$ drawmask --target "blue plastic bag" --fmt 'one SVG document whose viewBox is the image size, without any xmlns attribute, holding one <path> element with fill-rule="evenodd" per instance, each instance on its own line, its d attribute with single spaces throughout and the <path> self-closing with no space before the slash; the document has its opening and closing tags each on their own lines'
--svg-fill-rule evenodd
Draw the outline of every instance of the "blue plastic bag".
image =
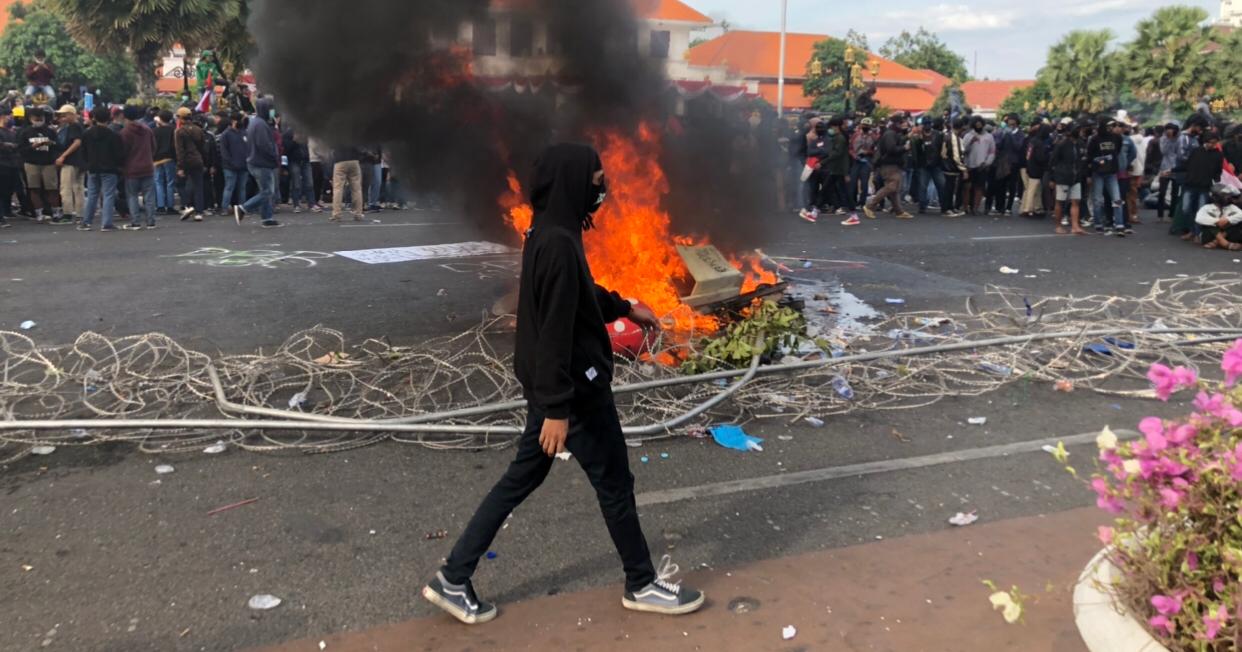
<svg viewBox="0 0 1242 652">
<path fill-rule="evenodd" d="M 709 430 L 717 444 L 723 447 L 744 452 L 763 450 L 762 445 L 763 439 L 749 436 L 739 426 L 733 425 L 712 426 Z"/>
</svg>

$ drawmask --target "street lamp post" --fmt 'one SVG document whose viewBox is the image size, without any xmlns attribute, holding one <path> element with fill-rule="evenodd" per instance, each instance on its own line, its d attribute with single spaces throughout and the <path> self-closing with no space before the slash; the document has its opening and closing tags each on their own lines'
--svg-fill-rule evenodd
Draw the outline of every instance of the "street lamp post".
<svg viewBox="0 0 1242 652">
<path fill-rule="evenodd" d="M 779 58 L 777 107 L 778 117 L 783 117 L 785 80 L 786 51 L 787 31 L 787 10 L 788 0 L 782 0 L 781 5 L 781 30 L 779 52 Z"/>
</svg>

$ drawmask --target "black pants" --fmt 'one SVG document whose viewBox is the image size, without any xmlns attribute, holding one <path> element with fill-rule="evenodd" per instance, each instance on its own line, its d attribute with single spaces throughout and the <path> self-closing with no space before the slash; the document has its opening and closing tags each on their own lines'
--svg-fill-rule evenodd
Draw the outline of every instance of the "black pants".
<svg viewBox="0 0 1242 652">
<path fill-rule="evenodd" d="M 615 405 L 610 401 L 588 413 L 571 415 L 567 447 L 584 471 L 595 490 L 607 527 L 623 563 L 627 592 L 640 590 L 656 578 L 648 547 L 640 526 L 634 495 L 634 478 L 629 469 L 627 449 Z M 450 583 L 459 584 L 470 578 L 508 516 L 520 504 L 545 480 L 555 460 L 544 453 L 538 443 L 545 416 L 533 406 L 529 411 L 525 430 L 519 442 L 516 457 L 503 476 L 485 498 L 456 543 L 443 569 L 444 576 Z"/>
<path fill-rule="evenodd" d="M 1158 191 L 1157 217 L 1162 218 L 1167 207 L 1171 218 L 1180 202 L 1180 183 L 1171 176 L 1164 176 L 1159 178 Z M 1166 193 L 1171 183 L 1172 189 L 1171 203 L 1166 204 Z"/>
<path fill-rule="evenodd" d="M 942 212 L 952 210 L 961 210 L 963 199 L 963 184 L 960 174 L 946 172 L 944 176 L 945 181 L 940 200 Z"/>
<path fill-rule="evenodd" d="M 11 200 L 14 193 L 21 195 L 21 179 L 18 167 L 0 167 L 0 217 L 11 217 Z"/>
</svg>

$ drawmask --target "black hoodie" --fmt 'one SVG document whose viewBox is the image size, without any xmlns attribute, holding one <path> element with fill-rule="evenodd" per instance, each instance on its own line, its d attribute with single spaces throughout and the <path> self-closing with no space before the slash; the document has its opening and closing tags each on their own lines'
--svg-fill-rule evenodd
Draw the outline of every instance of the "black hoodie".
<svg viewBox="0 0 1242 652">
<path fill-rule="evenodd" d="M 602 190 L 592 184 L 592 175 L 602 168 L 598 154 L 588 146 L 563 144 L 547 149 L 536 162 L 531 200 L 535 213 L 532 228 L 528 231 L 523 252 L 517 316 L 515 371 L 526 398 L 548 418 L 565 419 L 572 413 L 603 404 L 610 398 L 613 367 L 610 339 L 604 325 L 630 313 L 631 303 L 595 284 L 586 259 L 582 239 L 584 220 Z"/>
</svg>

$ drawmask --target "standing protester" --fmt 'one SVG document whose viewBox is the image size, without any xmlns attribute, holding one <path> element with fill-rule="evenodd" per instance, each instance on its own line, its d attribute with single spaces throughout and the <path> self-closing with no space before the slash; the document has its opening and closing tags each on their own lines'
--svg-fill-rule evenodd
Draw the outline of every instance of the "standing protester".
<svg viewBox="0 0 1242 652">
<path fill-rule="evenodd" d="M 813 223 L 817 221 L 819 211 L 820 193 L 823 177 L 823 160 L 827 153 L 827 136 L 828 128 L 826 123 L 821 117 L 813 117 L 808 124 L 808 130 L 803 139 L 806 143 L 806 157 L 801 178 L 803 186 L 802 194 L 804 207 L 799 215 L 803 220 Z"/>
<path fill-rule="evenodd" d="M 218 140 L 220 155 L 220 164 L 224 179 L 224 187 L 220 201 L 221 211 L 229 211 L 245 203 L 249 178 L 246 162 L 249 153 L 249 149 L 243 129 L 245 117 L 241 112 L 233 112 L 229 118 L 229 126 L 221 135 Z"/>
<path fill-rule="evenodd" d="M 851 170 L 848 191 L 854 194 L 852 198 L 854 206 L 865 205 L 869 199 L 872 165 L 875 154 L 877 138 L 873 131 L 873 122 L 871 118 L 867 117 L 861 120 L 851 139 L 850 153 L 853 163 Z"/>
<path fill-rule="evenodd" d="M 1118 201 L 1114 208 L 1114 212 L 1123 215 L 1122 225 L 1119 229 L 1119 235 L 1132 235 L 1133 231 L 1131 226 L 1134 215 L 1127 202 L 1131 186 L 1130 170 L 1138 156 L 1137 148 L 1129 137 L 1128 132 L 1128 125 L 1119 120 L 1113 123 L 1113 132 L 1120 140 L 1117 178 L 1119 193 Z"/>
<path fill-rule="evenodd" d="M 903 178 L 903 168 L 908 150 L 906 131 L 908 123 L 903 113 L 892 117 L 889 124 L 877 146 L 877 173 L 884 183 L 882 189 L 863 205 L 863 212 L 870 219 L 876 218 L 875 209 L 881 207 L 884 199 L 891 199 L 895 217 L 899 219 L 912 219 L 912 215 L 904 210 L 901 201 L 901 186 Z"/>
<path fill-rule="evenodd" d="M 822 164 L 822 171 L 825 176 L 827 193 L 837 208 L 837 214 L 844 215 L 848 213 L 848 217 L 840 223 L 845 226 L 854 226 L 860 223 L 853 201 L 853 193 L 848 192 L 846 180 L 850 170 L 849 147 L 846 136 L 843 131 L 845 121 L 840 117 L 833 117 L 827 122 L 828 134 L 828 148 Z"/>
<path fill-rule="evenodd" d="M 666 558 L 659 572 L 654 568 L 640 523 L 626 446 L 610 385 L 613 375 L 613 361 L 605 324 L 625 316 L 645 328 L 658 328 L 658 320 L 648 308 L 634 305 L 594 283 L 583 249 L 583 231 L 593 227 L 593 216 L 605 200 L 606 188 L 600 157 L 588 146 L 559 144 L 545 151 L 537 161 L 531 199 L 535 215 L 524 246 L 517 316 L 515 371 L 529 404 L 528 419 L 513 463 L 485 498 L 433 580 L 423 590 L 423 597 L 466 624 L 484 623 L 496 617 L 497 607 L 478 599 L 470 579 L 506 519 L 546 478 L 558 453 L 571 452 L 595 490 L 609 532 L 623 564 L 626 580 L 622 603 L 626 609 L 669 615 L 686 614 L 698 610 L 704 602 L 703 593 L 667 581 L 676 569 Z"/>
<path fill-rule="evenodd" d="M 1048 140 L 1048 126 L 1041 121 L 1032 127 L 1026 142 L 1026 150 L 1024 156 L 1025 165 L 1020 174 L 1024 189 L 1019 209 L 1021 216 L 1034 217 L 1043 213 L 1046 208 L 1043 204 L 1042 190 L 1044 186 L 1044 178 L 1047 173 L 1050 160 L 1050 150 Z"/>
<path fill-rule="evenodd" d="M 155 119 L 156 126 L 153 130 L 155 145 L 153 156 L 154 162 L 157 211 L 162 214 L 170 215 L 175 213 L 176 199 L 177 165 L 175 143 L 175 131 L 173 114 L 166 109 L 158 113 Z"/>
<path fill-rule="evenodd" d="M 1005 127 L 999 131 L 999 137 L 994 135 L 997 150 L 995 168 L 987 204 L 991 204 L 990 215 L 1011 215 L 1015 199 L 1020 195 L 1019 191 L 1025 159 L 1026 139 L 1019 126 L 1021 122 L 1016 114 L 1011 114 L 1005 117 Z"/>
<path fill-rule="evenodd" d="M 111 112 L 104 106 L 98 106 L 91 114 L 93 126 L 85 132 L 82 140 L 87 169 L 87 188 L 86 211 L 81 224 L 77 228 L 81 231 L 90 231 L 96 210 L 102 200 L 102 217 L 101 232 L 108 232 L 116 230 L 113 223 L 118 177 L 125 163 L 124 146 L 121 136 L 110 128 Z"/>
<path fill-rule="evenodd" d="M 177 110 L 177 126 L 174 137 L 178 177 L 184 181 L 182 196 L 183 209 L 180 218 L 182 222 L 192 218 L 195 222 L 202 222 L 205 205 L 205 186 L 204 179 L 205 167 L 206 137 L 202 129 L 193 122 L 191 109 L 183 107 Z"/>
<path fill-rule="evenodd" d="M 20 193 L 22 160 L 18 147 L 15 131 L 12 126 L 12 118 L 8 115 L 6 109 L 0 108 L 2 119 L 0 123 L 0 229 L 12 227 L 8 220 L 11 216 L 12 198 L 15 192 Z"/>
<path fill-rule="evenodd" d="M 1049 161 L 1049 172 L 1055 185 L 1055 205 L 1053 216 L 1057 234 L 1087 235 L 1080 222 L 1080 216 L 1082 193 L 1082 158 L 1079 133 L 1071 119 L 1067 117 L 1061 121 Z M 1063 221 L 1064 207 L 1068 201 L 1070 208 L 1070 222 L 1071 230 L 1067 231 Z"/>
<path fill-rule="evenodd" d="M 362 221 L 364 216 L 364 199 L 362 189 L 362 173 L 359 161 L 361 154 L 358 148 L 354 147 L 334 148 L 332 157 L 334 162 L 332 185 L 332 214 L 330 221 L 339 222 L 343 211 L 346 183 L 350 186 L 352 198 L 352 207 L 355 221 Z"/>
<path fill-rule="evenodd" d="M 969 173 L 962 144 L 962 136 L 965 132 L 968 124 L 966 118 L 959 118 L 954 122 L 946 125 L 941 153 L 942 166 L 945 176 L 945 190 L 941 200 L 942 213 L 947 217 L 960 217 L 965 214 L 962 208 L 964 195 L 969 179 Z"/>
<path fill-rule="evenodd" d="M 18 144 L 24 163 L 27 187 L 32 205 L 40 222 L 45 221 L 45 213 L 50 209 L 52 223 L 61 223 L 65 221 L 60 208 L 58 173 L 55 163 L 57 156 L 57 134 L 47 123 L 48 113 L 41 107 L 31 109 L 28 113 L 29 125 L 20 130 L 17 136 Z"/>
<path fill-rule="evenodd" d="M 986 123 L 982 117 L 975 116 L 971 121 L 971 130 L 964 135 L 962 142 L 968 173 L 965 178 L 967 187 L 965 192 L 966 214 L 975 215 L 979 211 L 991 174 L 991 168 L 996 159 L 996 148 L 993 135 L 985 131 Z"/>
<path fill-rule="evenodd" d="M 1180 127 L 1172 122 L 1165 126 L 1163 134 L 1159 141 L 1160 159 L 1157 212 L 1157 219 L 1163 219 L 1167 207 L 1171 219 L 1176 209 L 1180 204 L 1181 173 L 1175 169 L 1184 164 L 1185 157 L 1182 149 L 1185 143 L 1180 136 Z"/>
<path fill-rule="evenodd" d="M 1135 155 L 1131 163 L 1129 172 L 1130 180 L 1129 190 L 1126 200 L 1130 218 L 1130 224 L 1142 224 L 1139 214 L 1140 204 L 1145 197 L 1150 180 L 1147 174 L 1147 157 L 1151 138 L 1145 135 L 1137 123 L 1131 122 L 1126 125 L 1125 137 L 1129 138 L 1134 148 Z"/>
<path fill-rule="evenodd" d="M 68 82 L 64 82 L 60 86 L 53 105 L 63 107 L 66 105 L 71 105 L 75 106 L 79 103 L 79 99 L 75 93 L 73 85 Z"/>
<path fill-rule="evenodd" d="M 320 213 L 323 209 L 322 203 L 326 187 L 330 186 L 330 179 L 328 175 L 331 150 L 324 142 L 311 136 L 308 140 L 309 161 L 312 169 L 315 202 L 311 208 L 312 212 Z"/>
<path fill-rule="evenodd" d="M 382 184 L 382 151 L 379 146 L 363 148 L 360 163 L 362 168 L 364 185 L 367 195 L 367 210 L 372 212 L 380 210 L 380 191 Z"/>
<path fill-rule="evenodd" d="M 946 178 L 943 155 L 946 137 L 945 132 L 945 122 L 943 118 L 935 118 L 923 129 L 924 151 L 922 168 L 916 171 L 915 182 L 919 200 L 919 214 L 925 214 L 930 204 L 928 187 L 934 187 L 941 214 L 946 215 L 952 210 L 951 199 L 946 199 Z"/>
<path fill-rule="evenodd" d="M 81 140 L 85 130 L 79 122 L 76 108 L 72 105 L 66 104 L 57 110 L 56 115 L 61 125 L 57 135 L 60 154 L 54 163 L 60 170 L 59 176 L 60 196 L 63 214 L 66 221 L 72 221 L 82 214 L 85 208 L 85 158 L 81 151 Z"/>
<path fill-rule="evenodd" d="M 128 230 L 138 230 L 143 228 L 142 214 L 146 216 L 146 230 L 156 229 L 155 208 L 155 170 L 153 159 L 155 140 L 153 132 L 141 120 L 144 113 L 143 108 L 136 106 L 128 106 L 123 110 L 126 123 L 121 132 L 121 138 L 124 145 L 125 159 L 124 169 L 125 191 L 131 223 L 122 227 Z"/>
<path fill-rule="evenodd" d="M 309 158 L 309 146 L 305 136 L 290 127 L 283 134 L 282 141 L 288 164 L 288 170 L 290 182 L 290 200 L 294 213 L 300 213 L 299 200 L 303 200 L 308 211 L 315 207 L 313 171 Z"/>
<path fill-rule="evenodd" d="M 278 134 L 272 123 L 275 121 L 273 103 L 269 98 L 263 98 L 258 101 L 258 112 L 250 120 L 246 134 L 249 153 L 247 160 L 247 170 L 257 183 L 258 193 L 243 205 L 234 207 L 235 220 L 239 225 L 249 212 L 259 211 L 262 219 L 261 226 L 265 228 L 281 227 L 280 223 L 273 218 L 274 204 L 277 200 L 277 171 L 280 166 L 281 156 L 277 142 Z"/>
<path fill-rule="evenodd" d="M 45 101 L 50 102 L 55 100 L 56 92 L 51 84 L 55 74 L 55 69 L 53 65 L 46 61 L 46 54 L 41 48 L 34 52 L 34 60 L 25 68 L 25 74 L 28 84 L 25 90 L 25 96 L 33 96 L 38 92 L 42 92 L 46 97 Z"/>
<path fill-rule="evenodd" d="M 1213 185 L 1221 180 L 1224 160 L 1223 154 L 1218 146 L 1220 137 L 1214 131 L 1203 133 L 1202 144 L 1194 149 L 1187 158 L 1183 188 L 1181 210 L 1174 222 L 1174 234 L 1188 240 L 1195 238 L 1194 221 L 1200 209 L 1209 199 L 1208 195 Z"/>
</svg>

